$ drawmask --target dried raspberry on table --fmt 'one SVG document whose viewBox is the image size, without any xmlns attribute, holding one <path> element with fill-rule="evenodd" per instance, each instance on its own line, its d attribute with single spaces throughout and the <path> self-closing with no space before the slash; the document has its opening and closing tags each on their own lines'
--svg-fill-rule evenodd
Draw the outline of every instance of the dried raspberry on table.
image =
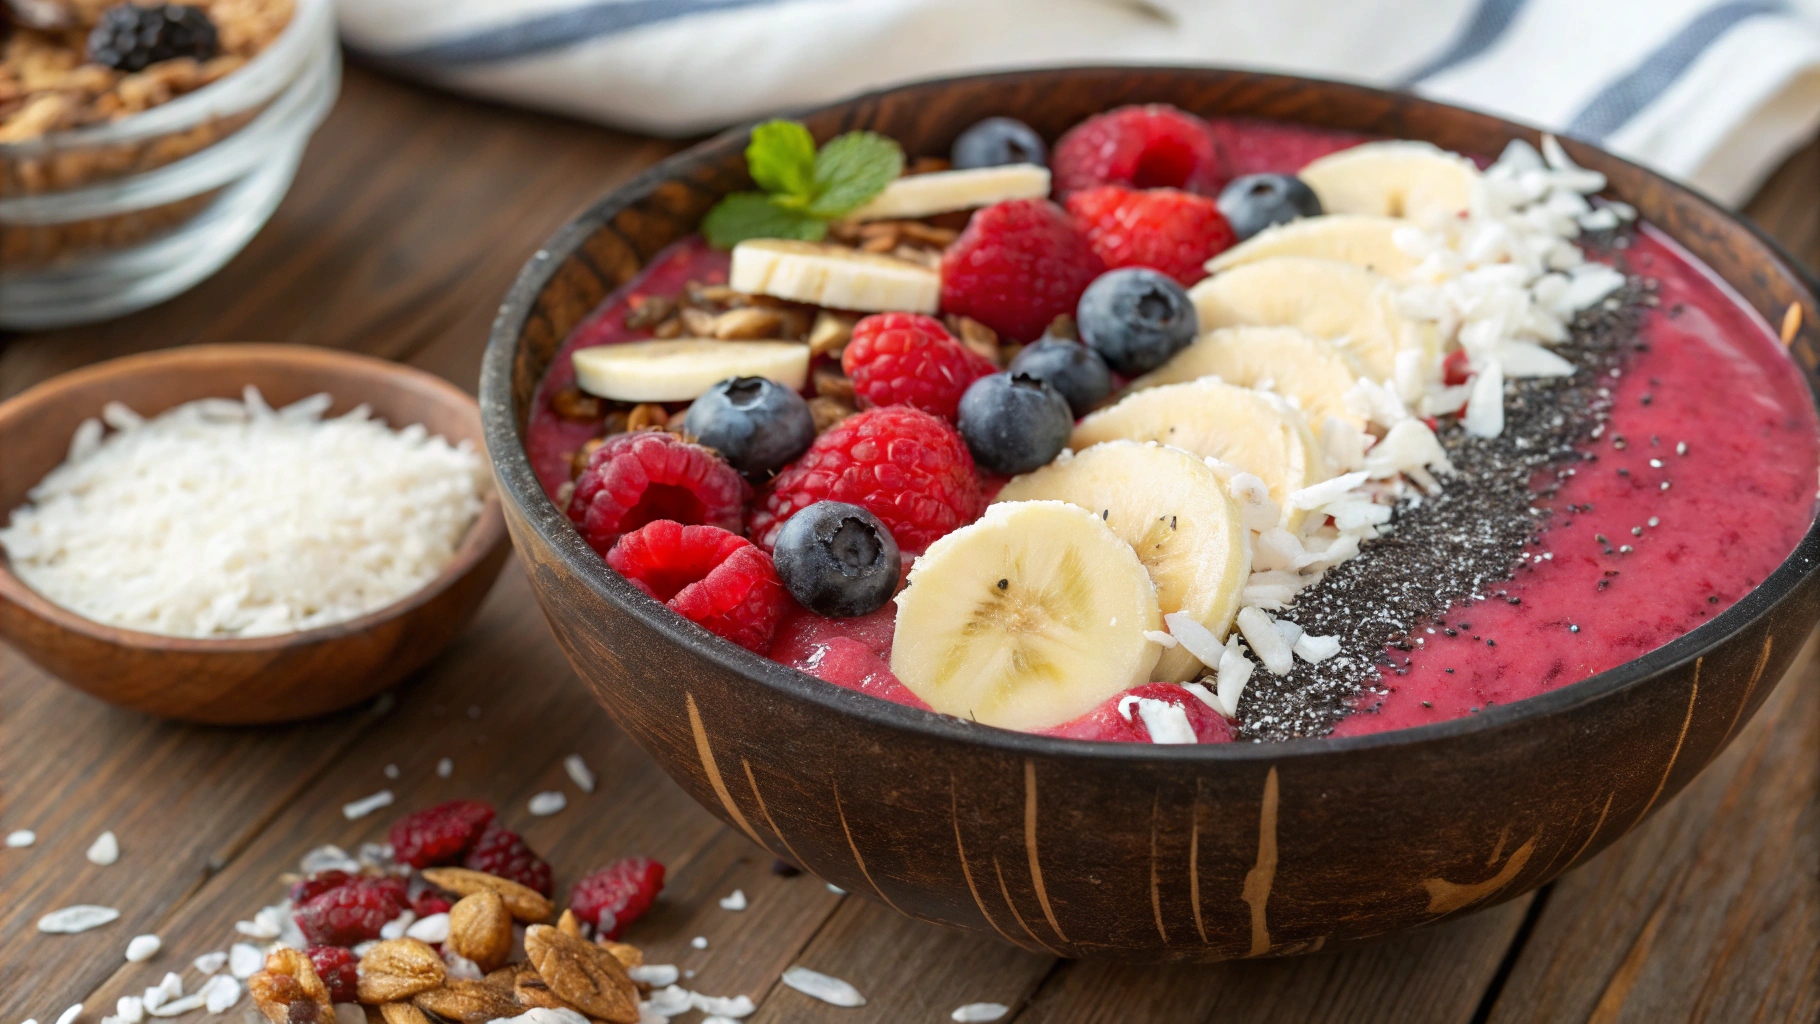
<svg viewBox="0 0 1820 1024">
<path fill-rule="evenodd" d="M 490 824 L 464 860 L 462 866 L 517 882 L 547 897 L 554 889 L 551 866 L 535 853 L 519 835 Z"/>
<path fill-rule="evenodd" d="M 663 887 L 665 870 L 662 864 L 647 857 L 628 857 L 613 862 L 592 872 L 575 883 L 569 893 L 570 909 L 582 920 L 594 927 L 598 938 L 618 939 L 628 925 L 646 913 Z"/>
<path fill-rule="evenodd" d="M 1106 269 L 1080 227 L 1066 211 L 1046 199 L 1024 199 L 1000 203 L 976 212 L 959 238 L 944 251 L 941 267 L 941 308 L 945 312 L 969 317 L 1008 337 L 1022 342 L 1034 341 L 1057 316 L 1072 315 L 1084 289 Z"/>
<path fill-rule="evenodd" d="M 761 654 L 768 652 L 778 621 L 788 602 L 769 555 L 741 536 L 710 526 L 688 526 L 661 519 L 623 536 L 606 557 L 610 567 L 678 613 L 722 637 Z"/>
<path fill-rule="evenodd" d="M 327 988 L 332 1003 L 352 1003 L 357 1001 L 358 969 L 358 959 L 350 948 L 338 946 L 313 946 L 306 951 L 318 976 Z"/>
<path fill-rule="evenodd" d="M 919 554 L 933 541 L 978 517 L 985 504 L 972 457 L 958 432 L 936 416 L 905 406 L 888 406 L 854 414 L 817 438 L 807 453 L 776 476 L 752 520 L 752 534 L 761 546 L 772 545 L 784 522 L 801 509 L 824 499 L 856 504 L 873 513 L 888 527 L 902 552 Z"/>
<path fill-rule="evenodd" d="M 1135 190 L 1118 186 L 1105 186 L 1075 193 L 1067 201 L 1067 208 L 1081 223 L 1094 249 L 1109 269 L 1133 266 L 1149 267 L 1165 274 L 1187 287 L 1206 277 L 1205 262 L 1235 243 L 1237 236 L 1213 199 L 1176 189 Z"/>
<path fill-rule="evenodd" d="M 482 801 L 454 800 L 407 815 L 394 823 L 387 834 L 396 861 L 417 868 L 457 863 L 476 842 L 495 816 L 495 807 Z"/>
<path fill-rule="evenodd" d="M 445 913 L 451 909 L 455 900 L 450 895 L 430 886 L 411 899 L 411 907 L 416 916 L 421 919 L 439 913 Z"/>
<path fill-rule="evenodd" d="M 1169 105 L 1125 106 L 1087 119 L 1063 135 L 1056 143 L 1051 163 L 1056 196 L 1065 199 L 1074 192 L 1109 184 L 1138 188 L 1176 188 L 1212 196 L 1231 178 L 1218 144 L 1206 121 Z"/>
<path fill-rule="evenodd" d="M 313 945 L 350 947 L 380 937 L 381 928 L 408 907 L 404 881 L 395 877 L 376 878 L 359 877 L 341 886 L 319 894 L 294 910 L 295 921 L 307 940 Z"/>
<path fill-rule="evenodd" d="M 300 906 L 323 893 L 347 884 L 350 879 L 356 877 L 343 870 L 330 869 L 314 874 L 293 884 L 289 890 L 289 898 L 292 906 Z"/>
<path fill-rule="evenodd" d="M 612 436 L 590 456 L 587 467 L 577 479 L 567 514 L 584 538 L 603 558 L 620 536 L 659 519 L 713 526 L 736 533 L 741 532 L 745 501 L 751 490 L 739 474 L 713 451 L 663 431 L 643 430 Z"/>
<path fill-rule="evenodd" d="M 941 322 L 929 316 L 906 313 L 884 313 L 865 317 L 856 323 L 841 359 L 842 368 L 852 381 L 855 393 L 870 406 L 909 405 L 953 421 L 961 397 L 972 382 L 997 370 L 996 366 L 955 339 Z"/>
</svg>

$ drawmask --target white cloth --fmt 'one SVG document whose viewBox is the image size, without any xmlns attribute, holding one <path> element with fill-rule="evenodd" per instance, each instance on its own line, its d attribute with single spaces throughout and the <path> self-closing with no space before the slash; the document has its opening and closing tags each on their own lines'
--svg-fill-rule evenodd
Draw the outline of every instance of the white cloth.
<svg viewBox="0 0 1820 1024">
<path fill-rule="evenodd" d="M 1586 139 L 1695 185 L 1726 203 L 1740 202 L 1820 125 L 1820 0 L 340 0 L 341 25 L 349 47 L 380 65 L 476 95 L 555 110 L 630 129 L 688 135 L 898 82 L 972 71 L 1084 63 L 1209 64 L 1284 71 L 1398 87 Z"/>
</svg>

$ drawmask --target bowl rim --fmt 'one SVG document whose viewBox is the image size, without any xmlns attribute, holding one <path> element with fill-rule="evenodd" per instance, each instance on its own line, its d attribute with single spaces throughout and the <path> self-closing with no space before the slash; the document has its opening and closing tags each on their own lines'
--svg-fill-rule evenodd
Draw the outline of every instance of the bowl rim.
<svg viewBox="0 0 1820 1024">
<path fill-rule="evenodd" d="M 320 34 L 333 39 L 335 22 L 332 0 L 295 0 L 291 19 L 269 45 L 246 63 L 219 80 L 170 101 L 116 121 L 65 130 L 15 142 L 0 143 L 0 161 L 40 158 L 63 150 L 135 142 L 188 129 L 203 122 L 258 106 L 282 92 L 312 59 L 312 44 Z"/>
<path fill-rule="evenodd" d="M 0 547 L 0 603 L 10 603 L 59 630 L 122 648 L 191 655 L 247 655 L 298 649 L 363 634 L 425 606 L 481 564 L 506 536 L 501 494 L 496 484 L 488 489 L 481 510 L 444 569 L 420 587 L 389 604 L 358 617 L 302 631 L 251 637 L 217 639 L 174 636 L 113 626 L 90 619 L 39 594 L 14 573 L 4 549 Z M 71 387 L 126 378 L 150 371 L 213 362 L 229 362 L 240 365 L 253 361 L 282 366 L 311 362 L 353 370 L 388 387 L 397 387 L 399 379 L 407 380 L 452 406 L 472 408 L 478 417 L 478 402 L 461 388 L 425 370 L 373 356 L 326 347 L 275 343 L 214 343 L 167 348 L 110 359 L 51 377 L 0 403 L 0 423 L 59 397 Z M 10 518 L 12 508 L 0 510 L 0 516 Z"/>
<path fill-rule="evenodd" d="M 848 690 L 746 650 L 677 615 L 609 569 L 544 492 L 530 464 L 514 414 L 512 375 L 521 330 L 542 291 L 567 259 L 617 215 L 709 154 L 743 146 L 754 120 L 729 129 L 669 157 L 605 194 L 550 236 L 523 267 L 499 308 L 483 358 L 480 398 L 483 431 L 501 495 L 509 495 L 526 522 L 568 571 L 600 597 L 653 631 L 728 672 L 837 713 L 856 716 L 870 726 L 914 735 L 927 741 L 968 741 L 1009 756 L 1087 759 L 1118 763 L 1278 765 L 1396 747 L 1417 747 L 1516 727 L 1623 694 L 1700 658 L 1770 614 L 1807 577 L 1820 571 L 1820 515 L 1775 570 L 1720 615 L 1637 657 L 1568 685 L 1462 718 L 1359 735 L 1300 738 L 1282 741 L 1168 745 L 1109 742 L 1047 736 L 991 727 Z M 1543 130 L 1470 108 L 1348 82 L 1206 65 L 1073 65 L 918 79 L 777 115 L 803 117 L 834 108 L 862 108 L 888 94 L 951 84 L 1029 81 L 1057 75 L 1145 72 L 1237 75 L 1278 86 L 1315 85 L 1409 105 L 1464 112 L 1519 134 Z M 1812 297 L 1820 292 L 1820 280 L 1749 218 L 1734 213 L 1701 192 L 1593 145 L 1570 140 L 1707 205 L 1751 234 Z M 1820 408 L 1820 383 L 1803 372 L 1816 406 Z"/>
</svg>

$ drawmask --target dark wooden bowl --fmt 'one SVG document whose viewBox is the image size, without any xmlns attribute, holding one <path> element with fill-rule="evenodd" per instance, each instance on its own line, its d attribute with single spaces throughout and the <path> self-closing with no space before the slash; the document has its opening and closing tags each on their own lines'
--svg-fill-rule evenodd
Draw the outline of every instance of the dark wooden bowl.
<svg viewBox="0 0 1820 1024">
<path fill-rule="evenodd" d="M 748 653 L 682 620 L 605 568 L 537 485 L 520 437 L 534 387 L 570 328 L 663 246 L 688 232 L 718 195 L 747 186 L 740 131 L 682 153 L 610 195 L 559 232 L 527 266 L 502 307 L 485 360 L 481 406 L 510 529 L 543 608 L 570 660 L 609 712 L 698 801 L 772 853 L 909 915 L 1063 955 L 1166 961 L 1297 954 L 1431 922 L 1522 894 L 1602 850 L 1686 785 L 1761 705 L 1820 614 L 1820 531 L 1811 531 L 1787 562 L 1733 608 L 1665 647 L 1589 680 L 1466 719 L 1358 738 L 1199 747 L 1099 744 L 998 731 L 850 693 Z M 1017 115 L 1051 138 L 1083 117 L 1123 103 L 1168 102 L 1201 114 L 1252 115 L 1436 143 L 1461 152 L 1496 155 L 1510 138 L 1538 139 L 1533 129 L 1412 97 L 1326 82 L 1218 70 L 1102 68 L 1029 72 L 934 82 L 869 95 L 804 117 L 818 139 L 861 127 L 898 137 L 912 154 L 944 154 L 958 130 L 987 114 Z M 1798 302 L 1814 323 L 1812 288 L 1764 236 L 1704 198 L 1614 156 L 1567 142 L 1572 157 L 1610 176 L 1612 190 L 1708 263 L 1772 323 Z M 1812 381 L 1816 333 L 1806 326 L 1793 347 Z"/>
<path fill-rule="evenodd" d="M 370 698 L 429 661 L 466 625 L 494 581 L 506 557 L 507 545 L 499 497 L 494 493 L 443 574 L 407 598 L 358 619 L 298 633 L 225 640 L 178 638 L 106 626 L 54 604 L 21 583 L 0 554 L 0 635 L 32 661 L 71 684 L 112 704 L 165 717 L 214 724 L 254 724 L 293 720 L 333 711 Z M 395 428 L 420 422 L 433 434 L 481 445 L 481 424 L 474 398 L 438 377 L 395 363 L 327 348 L 237 343 L 186 347 L 115 359 L 56 377 L 0 404 L 0 511 L 21 505 L 28 490 L 66 457 L 71 436 L 82 420 L 98 415 L 107 401 L 119 401 L 147 417 L 201 397 L 239 397 L 246 384 L 256 385 L 275 406 L 327 391 L 334 399 L 333 416 L 364 402 Z"/>
</svg>

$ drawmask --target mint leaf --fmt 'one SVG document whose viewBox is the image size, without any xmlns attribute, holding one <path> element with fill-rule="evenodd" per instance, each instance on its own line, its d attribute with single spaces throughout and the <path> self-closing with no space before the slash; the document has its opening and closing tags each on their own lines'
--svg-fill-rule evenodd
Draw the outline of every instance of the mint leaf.
<svg viewBox="0 0 1820 1024">
<path fill-rule="evenodd" d="M 869 131 L 853 131 L 831 139 L 815 156 L 813 162 L 814 193 L 806 210 L 813 215 L 827 219 L 837 218 L 856 209 L 874 197 L 903 172 L 904 156 L 901 146 L 891 138 Z"/>
<path fill-rule="evenodd" d="M 740 192 L 723 197 L 709 212 L 701 223 L 701 231 L 711 246 L 727 250 L 742 240 L 759 238 L 780 238 L 818 241 L 826 235 L 826 223 L 801 211 L 780 206 L 773 197 L 761 192 Z"/>
<path fill-rule="evenodd" d="M 805 204 L 812 196 L 815 186 L 816 149 L 814 139 L 803 125 L 793 121 L 776 120 L 760 124 L 753 129 L 746 153 L 749 172 L 755 183 L 764 191 L 798 199 Z"/>
</svg>

